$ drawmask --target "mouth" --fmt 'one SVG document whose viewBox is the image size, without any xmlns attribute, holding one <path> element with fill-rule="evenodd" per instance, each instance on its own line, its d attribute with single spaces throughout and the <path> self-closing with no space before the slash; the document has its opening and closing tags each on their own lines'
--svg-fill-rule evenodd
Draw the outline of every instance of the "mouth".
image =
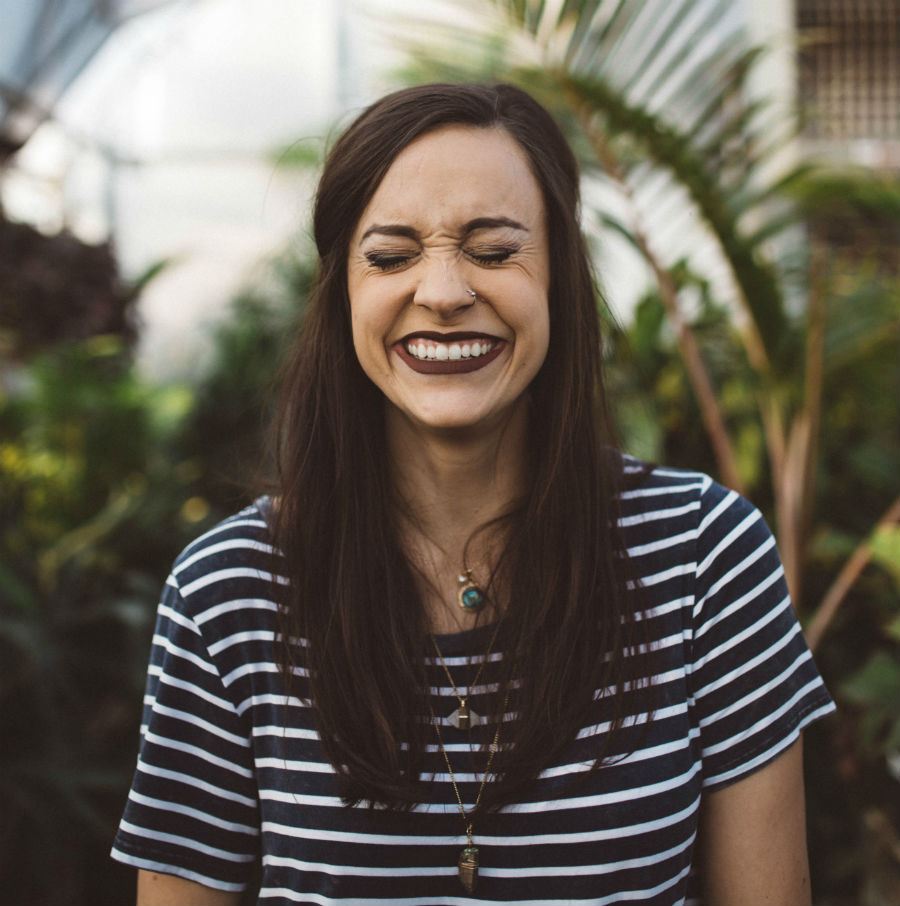
<svg viewBox="0 0 900 906">
<path fill-rule="evenodd" d="M 492 335 L 460 332 L 443 334 L 424 332 L 407 335 L 391 347 L 411 369 L 419 373 L 436 374 L 468 373 L 482 368 L 498 357 L 507 343 Z"/>
</svg>

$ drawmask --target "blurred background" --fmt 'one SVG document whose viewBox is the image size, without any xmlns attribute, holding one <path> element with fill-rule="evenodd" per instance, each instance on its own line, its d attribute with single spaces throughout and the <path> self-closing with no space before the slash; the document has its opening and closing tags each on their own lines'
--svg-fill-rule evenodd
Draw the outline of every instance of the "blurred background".
<svg viewBox="0 0 900 906">
<path fill-rule="evenodd" d="M 900 903 L 900 532 L 898 528 L 900 344 L 900 0 L 255 0 L 5 0 L 0 8 L 0 904 L 119 904 L 133 901 L 134 874 L 106 857 L 134 767 L 144 675 L 157 597 L 175 554 L 192 538 L 260 492 L 266 473 L 270 388 L 283 348 L 301 313 L 313 270 L 307 215 L 320 160 L 339 127 L 387 89 L 425 80 L 501 79 L 522 85 L 557 114 L 585 170 L 583 224 L 594 256 L 615 418 L 628 451 L 667 464 L 704 469 L 760 505 L 775 530 L 798 614 L 840 711 L 807 733 L 808 820 L 815 903 L 876 905 Z"/>
</svg>

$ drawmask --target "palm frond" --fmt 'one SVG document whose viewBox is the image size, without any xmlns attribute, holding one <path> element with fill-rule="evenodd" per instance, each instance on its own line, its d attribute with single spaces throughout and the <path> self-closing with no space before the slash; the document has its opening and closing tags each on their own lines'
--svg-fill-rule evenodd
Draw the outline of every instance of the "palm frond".
<svg viewBox="0 0 900 906">
<path fill-rule="evenodd" d="M 684 186 L 718 240 L 723 253 L 729 262 L 747 308 L 760 335 L 770 360 L 776 360 L 784 325 L 783 301 L 777 277 L 771 266 L 759 259 L 753 246 L 741 235 L 738 225 L 740 214 L 733 211 L 731 201 L 702 156 L 697 153 L 689 138 L 643 108 L 630 105 L 603 80 L 558 74 L 557 78 L 564 92 L 591 117 L 601 115 L 605 132 L 612 136 L 624 134 L 640 143 L 650 159 L 676 176 L 678 183 Z"/>
</svg>

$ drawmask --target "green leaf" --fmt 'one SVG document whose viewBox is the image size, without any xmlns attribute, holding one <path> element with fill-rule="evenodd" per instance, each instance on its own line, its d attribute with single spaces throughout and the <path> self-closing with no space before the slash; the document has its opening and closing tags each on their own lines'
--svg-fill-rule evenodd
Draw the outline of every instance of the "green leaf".
<svg viewBox="0 0 900 906">
<path fill-rule="evenodd" d="M 321 167 L 324 159 L 324 146 L 322 141 L 318 139 L 302 139 L 285 146 L 281 146 L 270 152 L 268 156 L 272 164 L 279 168 L 315 172 Z"/>
<path fill-rule="evenodd" d="M 886 570 L 894 580 L 896 588 L 900 592 L 900 526 L 892 525 L 888 526 L 879 526 L 875 531 L 871 539 L 872 560 Z"/>
<path fill-rule="evenodd" d="M 842 683 L 840 687 L 842 696 L 854 704 L 868 707 L 889 706 L 892 713 L 895 709 L 897 696 L 900 691 L 900 665 L 895 658 L 883 651 L 879 651 L 874 654 L 861 668 Z"/>
</svg>

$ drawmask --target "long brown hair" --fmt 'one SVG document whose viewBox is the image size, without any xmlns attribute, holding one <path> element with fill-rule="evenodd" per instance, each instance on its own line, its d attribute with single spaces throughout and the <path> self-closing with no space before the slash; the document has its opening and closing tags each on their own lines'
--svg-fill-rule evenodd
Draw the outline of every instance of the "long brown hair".
<svg viewBox="0 0 900 906">
<path fill-rule="evenodd" d="M 388 468 L 381 393 L 362 372 L 352 345 L 346 273 L 350 237 L 369 200 L 398 154 L 416 138 L 446 125 L 504 129 L 524 150 L 545 200 L 551 268 L 549 352 L 532 385 L 529 448 L 532 482 L 510 523 L 503 560 L 504 591 L 510 603 L 503 618 L 503 689 L 515 680 L 517 719 L 504 729 L 505 746 L 493 765 L 498 778 L 486 788 L 484 808 L 506 803 L 574 740 L 598 688 L 610 689 L 620 707 L 637 659 L 626 656 L 637 622 L 623 567 L 628 562 L 617 527 L 616 497 L 622 474 L 621 460 L 612 443 L 602 386 L 600 336 L 595 290 L 579 225 L 579 174 L 574 155 L 550 114 L 527 94 L 509 85 L 434 84 L 396 91 L 367 108 L 338 139 L 325 164 L 316 199 L 313 227 L 320 260 L 318 276 L 285 378 L 279 417 L 279 502 L 273 530 L 289 576 L 280 626 L 282 639 L 302 639 L 317 727 L 326 754 L 340 775 L 346 801 L 366 800 L 402 808 L 422 799 L 418 780 L 429 732 L 423 658 L 429 649 L 428 628 L 411 566 L 399 543 Z M 282 667 L 289 678 L 298 650 L 286 643 Z"/>
</svg>

